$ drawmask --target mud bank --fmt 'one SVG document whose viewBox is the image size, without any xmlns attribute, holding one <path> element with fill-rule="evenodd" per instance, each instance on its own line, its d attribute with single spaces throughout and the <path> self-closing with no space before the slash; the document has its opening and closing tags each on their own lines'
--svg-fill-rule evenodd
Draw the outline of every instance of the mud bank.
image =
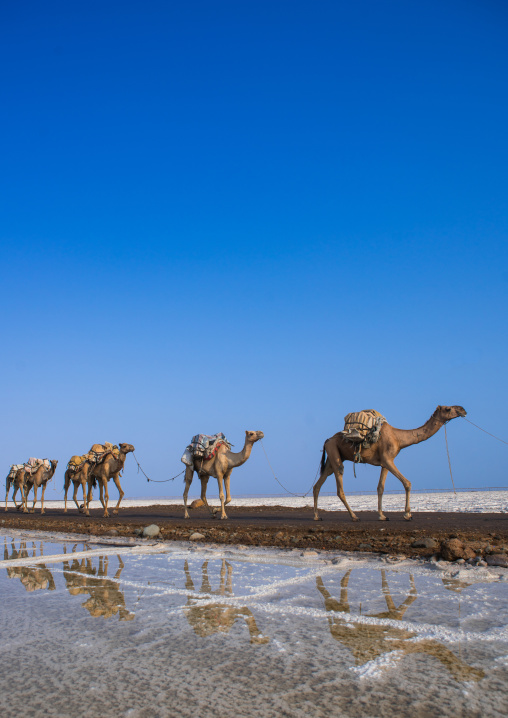
<svg viewBox="0 0 508 718">
<path fill-rule="evenodd" d="M 72 509 L 66 514 L 57 509 L 48 509 L 45 514 L 23 514 L 11 509 L 0 515 L 0 527 L 8 528 L 102 535 L 134 536 L 135 530 L 154 523 L 160 526 L 162 540 L 186 540 L 195 532 L 203 534 L 204 540 L 222 544 L 234 544 L 331 550 L 364 551 L 420 557 L 430 556 L 436 553 L 435 547 L 413 547 L 419 539 L 432 538 L 438 543 L 449 538 L 457 538 L 466 543 L 479 555 L 508 551 L 508 514 L 417 513 L 411 522 L 406 522 L 400 514 L 390 514 L 388 522 L 379 522 L 376 512 L 362 512 L 360 522 L 351 522 L 346 512 L 321 512 L 322 521 L 314 522 L 310 509 L 269 506 L 243 507 L 228 507 L 228 521 L 212 519 L 204 508 L 194 510 L 189 520 L 183 520 L 183 506 L 174 504 L 127 508 L 108 518 L 103 518 L 102 510 L 92 510 L 89 518 Z"/>
</svg>

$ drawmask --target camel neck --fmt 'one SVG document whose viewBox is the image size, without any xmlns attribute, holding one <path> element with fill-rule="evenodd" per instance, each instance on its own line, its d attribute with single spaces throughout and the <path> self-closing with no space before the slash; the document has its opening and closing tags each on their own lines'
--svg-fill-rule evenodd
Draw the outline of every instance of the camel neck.
<svg viewBox="0 0 508 718">
<path fill-rule="evenodd" d="M 241 465 L 246 462 L 250 455 L 253 447 L 253 443 L 246 440 L 245 444 L 241 452 L 233 452 L 229 451 L 228 454 L 229 463 L 233 468 Z"/>
<path fill-rule="evenodd" d="M 393 429 L 400 449 L 419 443 L 428 439 L 436 433 L 443 425 L 443 421 L 437 418 L 433 414 L 425 424 L 418 428 L 411 430 Z"/>
</svg>

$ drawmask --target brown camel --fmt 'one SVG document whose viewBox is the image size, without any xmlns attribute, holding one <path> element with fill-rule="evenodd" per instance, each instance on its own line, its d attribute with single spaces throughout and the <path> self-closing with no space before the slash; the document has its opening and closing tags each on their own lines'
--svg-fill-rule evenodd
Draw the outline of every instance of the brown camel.
<svg viewBox="0 0 508 718">
<path fill-rule="evenodd" d="M 39 487 L 42 487 L 41 501 L 41 514 L 45 513 L 44 504 L 44 495 L 47 484 L 54 475 L 58 462 L 58 460 L 50 460 L 50 469 L 41 464 L 32 475 L 26 472 L 25 478 L 24 495 L 24 512 L 27 512 L 27 502 L 29 493 L 33 486 L 34 494 L 34 498 L 32 508 L 30 509 L 30 513 L 35 513 L 35 507 L 37 499 L 37 491 Z"/>
<path fill-rule="evenodd" d="M 26 591 L 31 592 L 38 590 L 55 590 L 56 588 L 53 576 L 50 570 L 43 563 L 38 563 L 35 567 L 24 566 L 18 567 L 7 567 L 6 571 L 9 578 L 19 578 Z M 11 546 L 12 550 L 10 556 L 8 550 L 7 539 L 4 539 L 4 560 L 13 560 L 26 558 L 30 558 L 25 541 L 21 541 L 19 550 L 16 549 L 14 540 L 11 540 Z M 35 544 L 33 542 L 31 558 L 39 558 L 43 556 L 43 547 L 41 542 L 40 546 L 40 556 L 37 556 Z"/>
<path fill-rule="evenodd" d="M 417 636 L 416 632 L 384 624 L 376 625 L 347 621 L 339 615 L 333 615 L 328 619 L 331 636 L 350 650 L 357 668 L 385 654 L 401 655 L 405 656 L 417 653 L 430 656 L 438 660 L 456 681 L 479 681 L 485 675 L 483 670 L 472 667 L 457 657 L 452 651 L 436 640 L 428 639 L 413 641 Z M 365 615 L 382 619 L 401 620 L 408 608 L 417 598 L 417 594 L 414 579 L 410 576 L 411 589 L 407 598 L 397 608 L 391 596 L 385 571 L 382 571 L 382 590 L 388 610 L 383 612 Z M 340 601 L 335 600 L 326 588 L 320 575 L 316 579 L 316 586 L 324 599 L 325 609 L 333 614 L 350 613 L 348 598 L 348 583 L 352 568 L 342 577 L 341 584 Z"/>
<path fill-rule="evenodd" d="M 210 476 L 217 478 L 221 505 L 221 519 L 228 519 L 225 510 L 225 504 L 231 503 L 230 486 L 230 478 L 233 469 L 245 463 L 250 456 L 253 444 L 264 437 L 263 431 L 245 431 L 246 436 L 244 446 L 241 452 L 236 453 L 229 450 L 226 445 L 222 445 L 214 456 L 206 461 L 198 457 L 194 458 L 192 466 L 187 466 L 185 472 L 185 488 L 183 496 L 185 511 L 184 518 L 189 518 L 187 507 L 187 497 L 195 470 L 201 481 L 201 499 L 213 516 L 215 515 L 209 506 L 206 497 L 207 484 Z M 223 481 L 226 489 L 226 501 L 224 498 Z"/>
<path fill-rule="evenodd" d="M 5 512 L 7 509 L 8 493 L 12 485 L 13 487 L 13 494 L 12 499 L 18 512 L 22 507 L 25 511 L 24 496 L 25 472 L 24 465 L 15 471 L 12 468 L 6 478 Z M 21 496 L 21 504 L 17 503 L 15 497 L 19 489 Z"/>
<path fill-rule="evenodd" d="M 263 636 L 257 626 L 254 616 L 248 607 L 238 607 L 222 603 L 217 603 L 200 605 L 200 600 L 206 601 L 206 597 L 193 597 L 189 596 L 186 605 L 183 609 L 187 619 L 196 634 L 201 637 L 207 637 L 215 633 L 228 633 L 239 617 L 245 621 L 249 634 L 251 644 L 265 644 L 269 642 L 269 637 Z M 220 573 L 220 584 L 218 590 L 212 590 L 208 574 L 208 560 L 202 564 L 202 576 L 200 592 L 208 595 L 233 596 L 232 574 L 233 566 L 223 558 Z M 185 560 L 184 569 L 186 579 L 185 588 L 195 594 L 196 590 L 189 569 L 188 562 Z"/>
<path fill-rule="evenodd" d="M 98 481 L 100 492 L 100 500 L 104 510 L 103 517 L 109 517 L 108 506 L 109 497 L 108 490 L 108 481 L 112 478 L 119 492 L 119 497 L 117 505 L 113 510 L 113 514 L 117 514 L 122 499 L 124 495 L 120 482 L 119 476 L 124 467 L 125 461 L 128 453 L 134 451 L 135 447 L 126 443 L 120 443 L 119 448 L 118 459 L 111 453 L 100 463 L 92 467 L 88 475 L 88 489 L 87 504 L 88 506 L 92 498 L 92 489 Z"/>
<path fill-rule="evenodd" d="M 361 462 L 382 467 L 378 487 L 378 508 L 379 520 L 388 520 L 382 510 L 382 498 L 388 471 L 401 481 L 405 489 L 406 498 L 404 519 L 411 520 L 410 503 L 410 494 L 411 484 L 395 466 L 394 459 L 402 449 L 429 439 L 445 424 L 453 418 L 466 416 L 466 412 L 462 406 L 438 406 L 428 421 L 422 426 L 413 430 L 396 429 L 386 422 L 382 425 L 378 441 L 361 451 Z M 336 479 L 338 496 L 345 506 L 353 521 L 359 520 L 346 501 L 343 485 L 344 460 L 354 461 L 355 453 L 355 445 L 345 439 L 340 432 L 325 441 L 322 455 L 320 476 L 313 488 L 314 502 L 314 520 L 320 520 L 317 508 L 319 492 L 327 477 L 333 473 Z"/>
<path fill-rule="evenodd" d="M 71 482 L 74 484 L 73 499 L 80 513 L 83 513 L 88 516 L 89 512 L 87 494 L 87 485 L 92 464 L 90 460 L 84 460 L 75 471 L 67 467 L 64 477 L 64 513 L 67 513 L 67 495 Z M 82 508 L 78 505 L 77 496 L 80 484 L 83 492 L 83 503 Z"/>
<path fill-rule="evenodd" d="M 121 557 L 117 554 L 118 568 L 113 578 L 108 578 L 109 556 L 99 556 L 98 560 L 99 564 L 97 568 L 93 566 L 93 559 L 76 559 L 63 561 L 63 573 L 68 591 L 72 596 L 89 594 L 90 598 L 81 604 L 94 617 L 111 618 L 117 615 L 120 621 L 129 621 L 134 619 L 135 615 L 126 608 L 124 594 L 120 589 L 119 581 L 124 565 Z"/>
</svg>

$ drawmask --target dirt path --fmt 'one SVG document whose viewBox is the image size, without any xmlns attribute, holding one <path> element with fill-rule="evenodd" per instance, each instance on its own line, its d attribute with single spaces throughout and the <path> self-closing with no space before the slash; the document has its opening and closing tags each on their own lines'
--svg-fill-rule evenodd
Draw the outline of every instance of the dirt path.
<svg viewBox="0 0 508 718">
<path fill-rule="evenodd" d="M 163 540 L 186 540 L 194 531 L 203 534 L 206 540 L 218 543 L 357 551 L 369 551 L 410 556 L 431 556 L 435 550 L 411 547 L 414 540 L 432 536 L 436 541 L 456 537 L 466 542 L 479 553 L 508 548 L 508 514 L 452 513 L 417 513 L 411 522 L 404 521 L 401 513 L 389 514 L 390 522 L 379 522 L 375 512 L 361 512 L 361 522 L 353 523 L 345 512 L 320 511 L 323 521 L 314 522 L 311 509 L 265 506 L 228 508 L 228 520 L 211 519 L 204 508 L 195 510 L 189 520 L 183 520 L 183 506 L 179 505 L 158 505 L 122 509 L 119 514 L 108 519 L 102 518 L 102 509 L 91 510 L 91 517 L 84 517 L 74 509 L 65 514 L 62 509 L 48 509 L 45 515 L 18 513 L 14 508 L 0 515 L 0 528 L 32 529 L 100 535 L 109 534 L 133 537 L 135 529 L 154 523 L 160 527 Z"/>
</svg>

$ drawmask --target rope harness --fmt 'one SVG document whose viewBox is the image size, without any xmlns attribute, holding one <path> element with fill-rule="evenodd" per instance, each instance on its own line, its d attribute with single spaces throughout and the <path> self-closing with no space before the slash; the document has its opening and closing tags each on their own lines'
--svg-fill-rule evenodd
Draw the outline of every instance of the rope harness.
<svg viewBox="0 0 508 718">
<path fill-rule="evenodd" d="M 293 496 L 301 498 L 305 498 L 309 494 L 313 487 L 315 483 L 320 470 L 320 464 L 319 466 L 312 484 L 309 490 L 303 495 L 294 493 L 290 491 L 280 482 L 275 473 L 268 458 L 268 456 L 264 447 L 262 440 L 260 440 L 261 445 L 269 466 L 276 481 L 287 493 Z"/>
<path fill-rule="evenodd" d="M 169 479 L 165 480 L 155 480 L 148 477 L 142 468 L 140 464 L 135 456 L 134 452 L 132 452 L 135 460 L 138 466 L 138 474 L 140 470 L 146 478 L 148 483 L 149 482 L 160 483 L 165 483 L 171 481 L 172 481 L 181 475 L 185 472 L 185 469 L 175 476 Z"/>
</svg>

